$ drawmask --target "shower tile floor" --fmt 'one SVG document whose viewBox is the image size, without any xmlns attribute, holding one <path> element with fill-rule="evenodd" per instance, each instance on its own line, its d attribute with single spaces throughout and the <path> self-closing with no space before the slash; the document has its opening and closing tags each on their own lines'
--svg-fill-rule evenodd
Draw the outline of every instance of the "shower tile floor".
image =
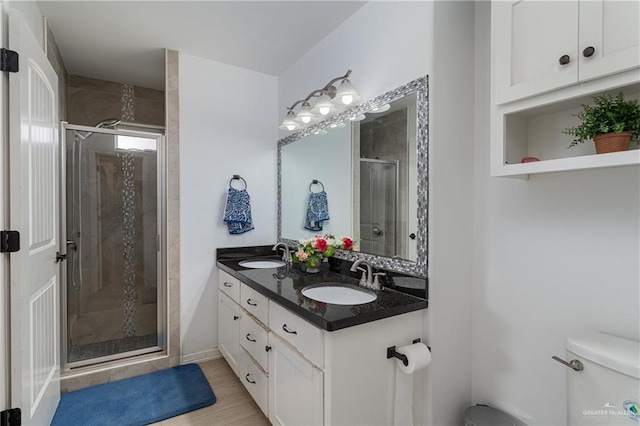
<svg viewBox="0 0 640 426">
<path fill-rule="evenodd" d="M 137 336 L 76 346 L 72 346 L 68 356 L 69 363 L 127 352 L 155 346 L 157 345 L 157 333 L 141 336 Z"/>
</svg>

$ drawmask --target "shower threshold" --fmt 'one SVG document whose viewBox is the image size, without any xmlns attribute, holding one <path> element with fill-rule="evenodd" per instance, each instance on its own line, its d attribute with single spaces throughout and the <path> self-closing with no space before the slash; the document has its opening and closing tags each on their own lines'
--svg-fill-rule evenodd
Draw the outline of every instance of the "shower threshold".
<svg viewBox="0 0 640 426">
<path fill-rule="evenodd" d="M 143 336 L 126 337 L 124 338 L 76 346 L 72 346 L 67 359 L 67 368 L 73 368 L 95 364 L 108 361 L 160 351 L 161 347 L 158 344 L 158 337 L 156 333 Z"/>
</svg>

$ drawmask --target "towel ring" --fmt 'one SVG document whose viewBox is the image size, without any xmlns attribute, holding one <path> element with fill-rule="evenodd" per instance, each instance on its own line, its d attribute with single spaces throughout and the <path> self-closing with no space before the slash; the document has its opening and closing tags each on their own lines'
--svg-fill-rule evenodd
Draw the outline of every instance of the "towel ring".
<svg viewBox="0 0 640 426">
<path fill-rule="evenodd" d="M 319 180 L 315 180 L 315 179 L 309 184 L 309 188 L 308 189 L 311 194 L 312 192 L 311 188 L 313 184 L 318 185 L 319 185 L 322 187 L 322 191 L 320 192 L 324 192 L 325 188 L 323 184 Z"/>
<path fill-rule="evenodd" d="M 243 182 L 244 186 L 243 190 L 246 190 L 247 188 L 247 184 L 246 180 L 239 175 L 233 175 L 229 182 L 229 187 L 232 188 L 232 182 L 235 180 L 239 180 Z"/>
</svg>

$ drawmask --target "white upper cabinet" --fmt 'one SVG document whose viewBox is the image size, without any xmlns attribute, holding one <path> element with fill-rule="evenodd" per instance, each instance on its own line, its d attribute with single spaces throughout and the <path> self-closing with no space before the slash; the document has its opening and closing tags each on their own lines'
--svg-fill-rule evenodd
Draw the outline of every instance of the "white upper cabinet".
<svg viewBox="0 0 640 426">
<path fill-rule="evenodd" d="M 580 58 L 579 73 L 580 81 L 600 77 L 640 66 L 640 1 L 636 0 L 626 1 L 592 0 L 580 2 L 579 51 Z M 589 57 L 590 48 L 593 48 L 593 53 Z"/>
<path fill-rule="evenodd" d="M 492 1 L 492 40 L 496 104 L 503 104 L 554 90 L 587 80 L 630 69 L 640 65 L 640 34 L 638 30 L 640 22 L 639 1 L 578 0 L 562 1 L 519 0 L 515 1 Z"/>
</svg>

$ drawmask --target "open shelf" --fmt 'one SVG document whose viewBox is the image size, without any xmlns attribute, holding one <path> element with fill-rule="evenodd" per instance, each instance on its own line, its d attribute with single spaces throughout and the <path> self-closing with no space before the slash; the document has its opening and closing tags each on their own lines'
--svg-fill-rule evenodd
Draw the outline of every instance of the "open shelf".
<svg viewBox="0 0 640 426">
<path fill-rule="evenodd" d="M 492 116 L 492 176 L 518 176 L 541 173 L 634 165 L 640 164 L 640 146 L 632 141 L 629 151 L 604 154 L 596 154 L 593 141 L 587 141 L 570 148 L 573 137 L 562 133 L 562 129 L 579 124 L 574 114 L 581 110 L 581 104 L 590 104 L 594 96 L 609 93 L 614 96 L 620 92 L 624 93 L 626 99 L 640 99 L 640 84 L 636 79 L 633 83 L 611 89 L 585 93 L 574 92 L 574 96 L 562 99 L 539 97 L 537 104 L 535 99 L 505 107 L 495 107 Z M 527 163 L 521 163 L 524 157 L 534 157 L 541 160 Z"/>
</svg>

